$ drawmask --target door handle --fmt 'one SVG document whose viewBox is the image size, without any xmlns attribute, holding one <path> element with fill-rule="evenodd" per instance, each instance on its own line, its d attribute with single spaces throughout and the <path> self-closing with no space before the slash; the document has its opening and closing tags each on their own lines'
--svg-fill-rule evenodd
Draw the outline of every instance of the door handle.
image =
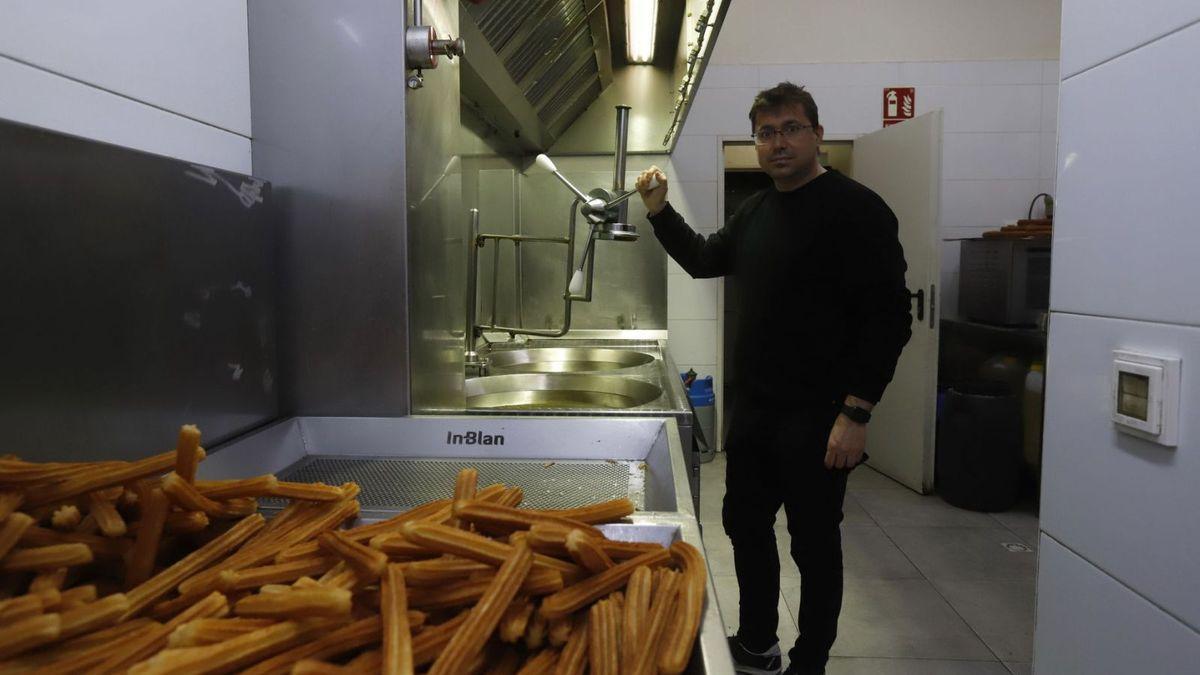
<svg viewBox="0 0 1200 675">
<path fill-rule="evenodd" d="M 923 322 L 924 318 L 925 298 L 925 292 L 923 288 L 916 292 L 909 294 L 910 299 L 916 299 L 917 303 L 917 311 L 916 318 L 918 322 Z"/>
</svg>

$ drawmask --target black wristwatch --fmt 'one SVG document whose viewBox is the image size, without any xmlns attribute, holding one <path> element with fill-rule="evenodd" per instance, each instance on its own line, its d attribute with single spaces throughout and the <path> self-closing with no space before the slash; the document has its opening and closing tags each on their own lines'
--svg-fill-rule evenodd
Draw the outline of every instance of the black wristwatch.
<svg viewBox="0 0 1200 675">
<path fill-rule="evenodd" d="M 871 413 L 867 410 L 856 406 L 852 406 L 844 403 L 841 409 L 841 414 L 845 416 L 852 421 L 861 424 L 867 424 L 871 418 Z"/>
</svg>

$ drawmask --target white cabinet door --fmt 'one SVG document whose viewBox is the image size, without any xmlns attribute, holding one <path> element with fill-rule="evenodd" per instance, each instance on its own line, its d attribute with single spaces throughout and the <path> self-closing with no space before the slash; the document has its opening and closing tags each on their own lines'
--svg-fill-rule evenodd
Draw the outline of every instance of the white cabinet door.
<svg viewBox="0 0 1200 675">
<path fill-rule="evenodd" d="M 927 493 L 933 489 L 939 306 L 936 284 L 939 278 L 938 229 L 941 178 L 942 112 L 938 110 L 856 139 L 853 152 L 854 178 L 879 194 L 896 214 L 899 222 L 899 236 L 908 265 L 907 286 L 914 295 L 912 337 L 901 355 L 894 378 L 874 412 L 868 435 L 869 465 L 920 493 Z"/>
</svg>

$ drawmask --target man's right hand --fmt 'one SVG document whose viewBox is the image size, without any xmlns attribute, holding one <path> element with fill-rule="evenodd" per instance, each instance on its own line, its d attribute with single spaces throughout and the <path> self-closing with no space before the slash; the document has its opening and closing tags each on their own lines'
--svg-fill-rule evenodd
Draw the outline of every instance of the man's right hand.
<svg viewBox="0 0 1200 675">
<path fill-rule="evenodd" d="M 648 169 L 642 172 L 636 180 L 635 185 L 648 212 L 649 216 L 657 215 L 665 206 L 667 199 L 667 177 L 658 167 L 653 165 Z M 652 178 L 657 180 L 658 185 L 653 188 L 647 188 Z"/>
</svg>

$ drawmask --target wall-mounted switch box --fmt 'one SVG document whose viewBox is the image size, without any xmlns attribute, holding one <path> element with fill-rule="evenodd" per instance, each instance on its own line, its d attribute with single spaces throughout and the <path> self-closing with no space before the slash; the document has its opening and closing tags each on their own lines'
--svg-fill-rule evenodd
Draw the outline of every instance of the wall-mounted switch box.
<svg viewBox="0 0 1200 675">
<path fill-rule="evenodd" d="M 1180 395 L 1181 359 L 1174 357 L 1164 357 L 1119 350 L 1114 353 L 1112 384 L 1112 418 L 1120 431 L 1153 441 L 1159 444 L 1173 447 L 1178 445 Z"/>
</svg>

